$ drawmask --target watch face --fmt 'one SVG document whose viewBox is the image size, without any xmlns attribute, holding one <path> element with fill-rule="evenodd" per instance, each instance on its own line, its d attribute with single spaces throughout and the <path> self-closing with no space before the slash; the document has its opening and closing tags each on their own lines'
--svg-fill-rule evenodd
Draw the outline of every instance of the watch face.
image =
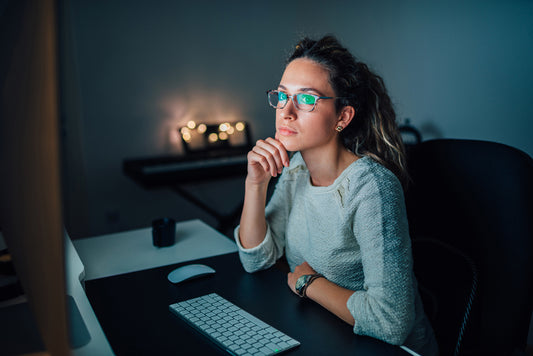
<svg viewBox="0 0 533 356">
<path fill-rule="evenodd" d="M 309 275 L 304 275 L 300 277 L 297 279 L 295 286 L 296 291 L 300 294 L 302 293 L 302 290 L 305 285 L 310 277 Z"/>
</svg>

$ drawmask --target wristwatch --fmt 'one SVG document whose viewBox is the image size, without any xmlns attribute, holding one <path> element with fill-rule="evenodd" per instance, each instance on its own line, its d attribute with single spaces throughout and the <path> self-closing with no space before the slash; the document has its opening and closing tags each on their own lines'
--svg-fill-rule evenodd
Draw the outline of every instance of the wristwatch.
<svg viewBox="0 0 533 356">
<path fill-rule="evenodd" d="M 304 275 L 300 276 L 296 282 L 295 287 L 295 289 L 297 293 L 300 297 L 306 297 L 306 290 L 311 283 L 315 280 L 319 278 L 325 278 L 322 274 L 318 273 L 314 273 L 316 274 Z"/>
</svg>

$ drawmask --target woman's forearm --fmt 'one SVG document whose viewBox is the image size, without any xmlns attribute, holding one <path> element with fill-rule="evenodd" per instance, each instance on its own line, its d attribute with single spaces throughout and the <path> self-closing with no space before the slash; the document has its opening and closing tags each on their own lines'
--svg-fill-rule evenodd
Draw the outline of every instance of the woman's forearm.
<svg viewBox="0 0 533 356">
<path fill-rule="evenodd" d="M 324 278 L 318 278 L 306 289 L 306 296 L 319 304 L 349 324 L 353 326 L 355 321 L 347 306 L 347 301 L 354 292 L 354 291 L 343 288 Z"/>
<path fill-rule="evenodd" d="M 267 228 L 265 216 L 265 208 L 268 183 L 258 184 L 252 183 L 247 180 L 245 184 L 245 195 L 243 209 L 240 222 L 239 237 L 241 245 L 245 248 L 251 248 L 257 246 L 263 241 L 266 234 Z"/>
</svg>

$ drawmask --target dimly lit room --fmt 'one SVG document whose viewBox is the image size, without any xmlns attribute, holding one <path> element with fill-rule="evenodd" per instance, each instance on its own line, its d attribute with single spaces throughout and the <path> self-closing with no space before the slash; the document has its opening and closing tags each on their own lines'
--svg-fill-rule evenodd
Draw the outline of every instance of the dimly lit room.
<svg viewBox="0 0 533 356">
<path fill-rule="evenodd" d="M 0 0 L 0 168 L 0 354 L 99 355 L 244 354 L 367 355 L 533 355 L 533 115 L 531 83 L 533 79 L 533 2 L 528 0 L 408 1 L 284 1 Z M 224 340 L 180 312 L 184 304 L 202 298 L 202 306 L 228 302 L 250 321 L 276 330 L 283 346 L 264 345 L 248 348 Z M 317 179 L 315 167 L 333 167 L 317 159 L 316 147 L 289 145 L 305 135 L 294 128 L 325 113 L 328 107 L 336 108 L 327 148 L 344 147 L 337 155 L 339 169 L 326 185 Z M 358 84 L 354 95 L 337 88 L 351 81 L 313 51 L 327 38 L 369 73 L 384 88 L 382 95 L 370 84 Z M 365 161 L 373 175 L 393 180 L 392 186 L 369 183 L 384 198 L 376 209 L 364 211 L 375 196 L 348 195 L 367 178 L 355 174 L 326 199 L 347 171 Z M 390 125 L 372 123 L 384 146 L 369 150 L 371 134 L 348 148 L 347 134 L 374 107 L 377 113 L 372 120 L 386 120 L 385 105 L 391 106 Z M 350 247 L 337 245 L 335 224 L 351 233 Z M 376 237 L 366 245 L 363 237 L 374 233 L 402 237 L 387 244 Z M 300 199 L 295 177 L 307 172 L 306 195 Z M 403 177 L 388 165 L 387 150 L 397 155 Z M 406 327 L 394 318 L 407 297 Z M 326 72 L 324 91 L 308 84 Z M 389 261 L 391 248 L 406 254 L 405 260 Z M 409 287 L 406 296 L 390 286 L 400 280 Z M 435 346 L 416 346 L 423 333 Z M 341 297 L 346 298 L 332 308 L 328 303 Z M 345 278 L 335 275 L 339 269 L 351 274 Z M 388 214 L 387 203 L 401 213 Z M 259 262 L 268 247 L 272 249 L 265 261 Z M 367 92 L 379 99 L 365 102 Z M 253 189 L 261 186 L 261 199 Z"/>
</svg>

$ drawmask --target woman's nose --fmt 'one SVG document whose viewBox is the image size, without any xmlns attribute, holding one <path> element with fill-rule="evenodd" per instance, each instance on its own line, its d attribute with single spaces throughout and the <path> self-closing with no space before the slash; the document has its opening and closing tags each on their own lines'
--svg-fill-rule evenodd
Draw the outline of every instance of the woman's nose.
<svg viewBox="0 0 533 356">
<path fill-rule="evenodd" d="M 292 100 L 288 100 L 288 101 L 284 108 L 282 109 L 277 109 L 281 112 L 279 112 L 279 116 L 284 119 L 296 119 L 297 115 L 297 110 Z"/>
</svg>

